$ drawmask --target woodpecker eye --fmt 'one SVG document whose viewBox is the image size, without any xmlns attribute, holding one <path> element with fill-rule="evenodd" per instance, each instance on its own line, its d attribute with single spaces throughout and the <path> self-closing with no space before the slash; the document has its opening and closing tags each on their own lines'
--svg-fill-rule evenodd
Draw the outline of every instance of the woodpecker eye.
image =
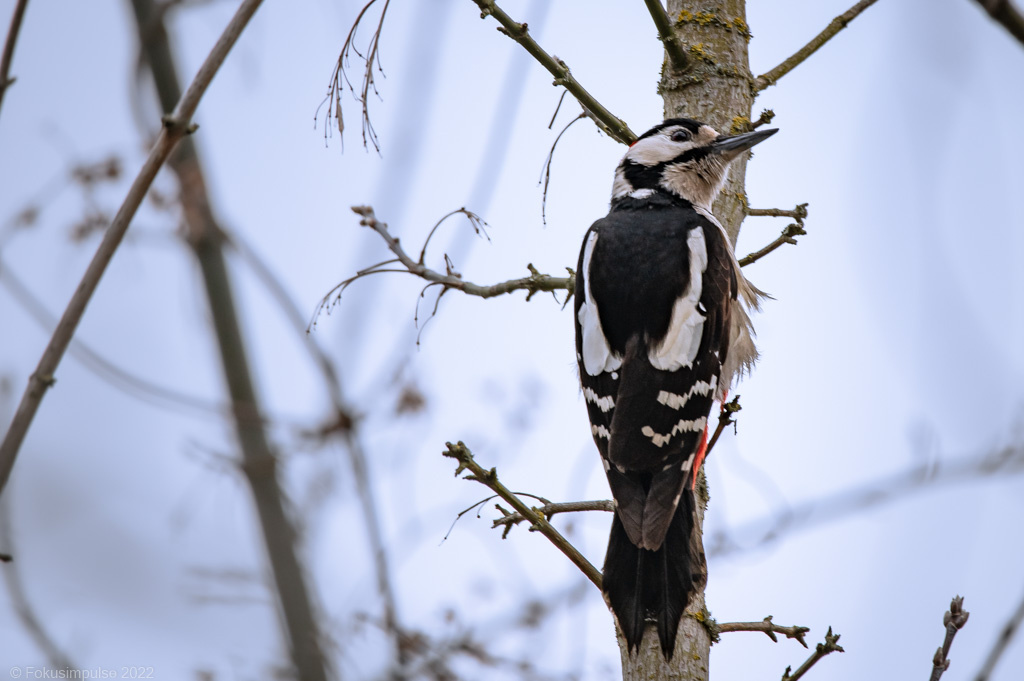
<svg viewBox="0 0 1024 681">
<path fill-rule="evenodd" d="M 671 136 L 672 141 L 679 142 L 684 142 L 690 140 L 690 133 L 684 129 L 674 131 Z"/>
</svg>

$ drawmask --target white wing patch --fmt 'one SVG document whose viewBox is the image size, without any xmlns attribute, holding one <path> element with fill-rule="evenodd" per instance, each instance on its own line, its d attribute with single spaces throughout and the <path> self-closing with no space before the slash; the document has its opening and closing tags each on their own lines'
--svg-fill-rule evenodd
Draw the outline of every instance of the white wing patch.
<svg viewBox="0 0 1024 681">
<path fill-rule="evenodd" d="M 660 403 L 672 409 L 679 410 L 684 406 L 693 395 L 697 394 L 707 396 L 713 392 L 717 383 L 717 377 L 712 376 L 710 382 L 702 381 L 697 381 L 684 396 L 666 391 L 660 391 L 656 399 Z"/>
<path fill-rule="evenodd" d="M 669 442 L 673 436 L 683 432 L 701 432 L 705 429 L 707 421 L 707 417 L 700 417 L 702 418 L 690 420 L 682 419 L 676 424 L 668 434 L 660 434 L 654 431 L 651 426 L 644 426 L 641 430 L 641 434 L 650 438 L 655 446 L 660 448 Z"/>
<path fill-rule="evenodd" d="M 593 299 L 590 288 L 590 263 L 598 235 L 595 231 L 589 236 L 585 247 L 582 268 L 585 279 L 584 302 L 581 306 L 578 315 L 578 321 L 581 327 L 583 364 L 587 373 L 593 376 L 621 368 L 621 357 L 613 354 L 603 331 L 596 303 Z"/>
<path fill-rule="evenodd" d="M 704 317 L 697 309 L 702 292 L 703 273 L 706 269 L 708 260 L 707 251 L 703 228 L 698 227 L 691 230 L 687 240 L 690 256 L 690 282 L 686 292 L 674 303 L 669 329 L 661 344 L 649 351 L 649 361 L 657 370 L 674 371 L 691 366 L 699 349 L 703 331 Z"/>
<path fill-rule="evenodd" d="M 608 429 L 603 425 L 592 425 L 592 432 L 595 437 L 602 437 L 610 440 L 610 433 Z"/>
<path fill-rule="evenodd" d="M 585 400 L 594 404 L 605 414 L 614 408 L 614 400 L 612 396 L 600 397 L 593 389 L 586 387 L 584 391 Z"/>
</svg>

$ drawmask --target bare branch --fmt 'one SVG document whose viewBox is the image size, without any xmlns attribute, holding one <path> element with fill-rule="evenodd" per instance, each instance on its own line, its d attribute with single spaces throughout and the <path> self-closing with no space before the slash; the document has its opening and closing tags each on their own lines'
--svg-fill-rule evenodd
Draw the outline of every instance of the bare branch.
<svg viewBox="0 0 1024 681">
<path fill-rule="evenodd" d="M 1024 17 L 1010 0 L 976 0 L 994 20 L 1001 24 L 1010 34 L 1024 45 Z"/>
<path fill-rule="evenodd" d="M 943 615 L 943 622 L 946 629 L 945 638 L 942 646 L 938 648 L 933 659 L 933 666 L 930 681 L 938 681 L 950 665 L 948 654 L 956 633 L 966 625 L 970 612 L 962 610 L 963 597 L 957 596 L 952 599 L 950 609 Z"/>
<path fill-rule="evenodd" d="M 15 47 L 26 8 L 29 0 L 18 0 L 13 13 L 0 61 L 0 107 L 7 88 L 17 80 L 10 77 L 9 73 Z"/>
<path fill-rule="evenodd" d="M 1024 599 L 1022 599 L 1015 612 L 1006 623 L 976 677 L 974 681 L 988 681 L 999 660 L 1009 645 L 1024 620 Z"/>
<path fill-rule="evenodd" d="M 716 543 L 708 548 L 709 557 L 720 557 L 741 552 L 773 543 L 786 534 L 860 513 L 864 510 L 907 498 L 915 493 L 930 490 L 943 484 L 964 483 L 995 476 L 1007 477 L 1024 474 L 1024 445 L 1004 447 L 979 456 L 963 457 L 951 462 L 932 461 L 880 480 L 821 499 L 809 501 L 789 508 L 773 516 L 745 524 L 731 531 L 736 535 L 754 538 L 741 544 L 727 535 L 715 535 Z"/>
<path fill-rule="evenodd" d="M 498 480 L 496 469 L 484 470 L 475 460 L 472 454 L 463 442 L 459 441 L 456 445 L 446 442 L 447 450 L 443 455 L 457 460 L 459 464 L 456 470 L 456 476 L 466 470 L 470 472 L 464 479 L 477 481 L 485 485 L 508 503 L 561 551 L 600 589 L 602 580 L 601 573 L 567 540 L 547 521 L 543 515 L 528 507 L 513 493 Z"/>
<path fill-rule="evenodd" d="M 227 418 L 232 415 L 229 405 L 216 403 L 157 384 L 129 372 L 104 357 L 81 339 L 73 338 L 69 346 L 68 352 L 104 381 L 130 395 L 161 405 L 171 405 L 213 415 L 218 418 Z M 0 257 L 0 285 L 4 286 L 15 300 L 47 332 L 51 334 L 57 322 L 55 318 L 32 292 L 30 287 L 23 283 Z"/>
<path fill-rule="evenodd" d="M 663 43 L 671 65 L 677 72 L 683 73 L 689 68 L 690 64 L 685 51 L 672 30 L 671 22 L 663 5 L 660 0 L 644 0 L 659 34 L 659 38 Z"/>
<path fill-rule="evenodd" d="M 583 107 L 589 117 L 595 120 L 601 129 L 615 139 L 624 144 L 630 144 L 636 140 L 636 136 L 623 121 L 612 114 L 585 89 L 572 75 L 569 68 L 563 61 L 544 51 L 536 42 L 529 33 L 527 24 L 514 22 L 493 0 L 472 0 L 480 7 L 482 19 L 491 14 L 501 25 L 500 31 L 520 44 L 543 66 L 555 77 L 553 85 L 565 87 Z"/>
<path fill-rule="evenodd" d="M 559 133 L 556 137 L 546 158 L 543 168 L 543 175 L 542 180 L 543 184 L 542 203 L 542 223 L 546 225 L 546 203 L 550 179 L 550 174 L 553 158 L 557 145 L 562 137 L 569 128 L 578 121 L 588 116 L 583 112 L 569 122 Z M 552 123 L 555 121 L 553 116 Z"/>
<path fill-rule="evenodd" d="M 746 215 L 753 216 L 790 217 L 797 221 L 788 225 L 781 231 L 780 236 L 763 248 L 737 260 L 742 267 L 757 261 L 786 244 L 797 244 L 795 237 L 806 234 L 803 220 L 808 216 L 807 203 L 797 205 L 793 210 L 779 209 L 746 209 Z"/>
<path fill-rule="evenodd" d="M 262 0 L 244 0 L 212 50 L 172 114 L 164 117 L 164 125 L 155 144 L 103 239 L 65 311 L 31 378 L 0 448 L 0 493 L 4 487 L 26 434 L 46 392 L 55 382 L 54 374 L 97 286 L 157 173 L 182 137 L 196 129 L 190 121 L 206 89 Z"/>
<path fill-rule="evenodd" d="M 615 508 L 614 500 L 595 500 L 591 501 L 563 502 L 547 502 L 533 510 L 545 518 L 550 518 L 559 513 L 591 511 L 597 511 L 614 512 Z M 503 513 L 502 517 L 493 520 L 493 529 L 504 525 L 503 538 L 507 536 L 511 528 L 525 519 L 523 515 L 517 512 L 507 510 L 498 505 L 498 510 Z M 536 531 L 537 527 L 531 527 L 530 531 Z M 533 496 L 520 494 L 524 496 Z"/>
<path fill-rule="evenodd" d="M 864 10 L 874 4 L 878 0 L 862 0 L 847 11 L 833 19 L 827 27 L 793 55 L 766 73 L 757 77 L 754 82 L 754 90 L 758 92 L 770 87 L 809 57 L 843 29 Z"/>
<path fill-rule="evenodd" d="M 378 0 L 369 0 L 359 13 L 350 29 L 331 75 L 328 92 L 317 111 L 314 118 L 315 122 L 323 105 L 327 104 L 326 124 L 324 134 L 326 139 L 330 129 L 330 123 L 333 117 L 340 136 L 344 130 L 344 121 L 342 111 L 341 98 L 346 87 L 361 104 L 362 110 L 362 134 L 364 149 L 371 143 L 379 153 L 380 147 L 377 136 L 370 119 L 368 106 L 371 92 L 379 97 L 374 74 L 375 70 L 383 75 L 379 54 L 379 41 L 390 0 L 385 0 L 375 31 L 370 40 L 365 55 L 356 48 L 354 42 L 357 29 L 367 11 Z M 352 52 L 364 60 L 364 71 L 360 91 L 358 96 L 345 70 Z"/>
<path fill-rule="evenodd" d="M 397 602 L 392 585 L 385 541 L 365 450 L 357 429 L 358 419 L 344 398 L 340 378 L 333 362 L 311 334 L 306 333 L 306 323 L 299 308 L 273 271 L 241 237 L 233 234 L 230 241 L 272 294 L 307 349 L 323 380 L 334 410 L 335 417 L 329 429 L 320 433 L 322 437 L 330 433 L 339 434 L 344 441 L 367 529 L 367 536 L 373 556 L 378 591 L 383 604 L 384 623 L 396 642 L 396 651 L 400 664 L 404 664 L 406 653 L 401 643 L 404 630 L 399 621 Z"/>
<path fill-rule="evenodd" d="M 725 428 L 731 424 L 735 424 L 735 420 L 731 417 L 743 408 L 739 403 L 739 395 L 736 395 L 730 402 L 722 404 L 718 423 L 716 429 L 708 443 L 705 453 L 705 459 L 711 452 Z"/>
<path fill-rule="evenodd" d="M 807 208 L 808 204 L 804 203 L 797 206 L 793 210 L 781 209 L 762 209 L 748 208 L 746 212 L 748 216 L 788 217 L 800 220 L 807 218 L 808 214 Z"/>
<path fill-rule="evenodd" d="M 224 248 L 225 237 L 214 214 L 198 152 L 191 140 L 184 140 L 167 162 L 178 179 L 186 240 L 198 263 L 220 359 L 222 373 L 231 402 L 234 427 L 241 455 L 238 463 L 251 493 L 272 579 L 285 642 L 296 676 L 304 681 L 325 681 L 329 676 L 329 662 L 322 650 L 322 639 L 313 599 L 299 555 L 299 540 L 279 479 L 277 451 L 262 424 L 262 408 L 251 373 L 246 345 L 233 294 Z M 145 61 L 151 71 L 162 109 L 167 111 L 181 96 L 169 35 L 154 0 L 131 0 Z"/>
<path fill-rule="evenodd" d="M 457 214 L 462 214 L 466 216 L 477 235 L 483 234 L 486 239 L 490 242 L 490 239 L 486 232 L 487 223 L 478 215 L 468 210 L 464 206 L 445 215 L 437 221 L 428 234 L 421 251 L 417 262 L 424 265 L 427 248 L 431 239 L 442 223 L 450 217 Z"/>
<path fill-rule="evenodd" d="M 817 644 L 815 650 L 811 655 L 796 671 L 791 673 L 791 668 L 788 666 L 782 677 L 782 681 L 796 681 L 802 677 L 811 667 L 824 657 L 833 652 L 845 652 L 843 648 L 838 645 L 839 634 L 833 635 L 831 627 L 829 627 L 824 643 Z"/>
<path fill-rule="evenodd" d="M 442 287 L 442 294 L 451 288 L 474 296 L 489 298 L 522 290 L 527 291 L 527 301 L 538 292 L 553 292 L 565 290 L 571 296 L 574 289 L 575 279 L 574 271 L 567 269 L 571 276 L 560 278 L 541 273 L 531 264 L 527 265 L 531 276 L 490 285 L 479 285 L 463 279 L 446 257 L 446 271 L 442 273 L 426 266 L 422 259 L 425 255 L 426 243 L 421 251 L 419 260 L 414 259 L 402 247 L 399 240 L 388 231 L 388 225 L 377 219 L 373 209 L 367 206 L 356 206 L 351 209 L 361 217 L 360 224 L 374 229 L 384 240 L 386 245 L 396 257 L 361 270 L 351 277 L 341 282 L 322 298 L 315 312 L 310 328 L 314 326 L 320 313 L 338 301 L 346 288 L 360 278 L 386 272 L 408 273 Z M 483 221 L 463 208 L 448 214 L 450 215 L 460 212 L 470 215 L 476 230 Z M 399 264 L 403 267 L 391 267 Z"/>
<path fill-rule="evenodd" d="M 766 616 L 762 622 L 743 622 L 717 623 L 717 632 L 722 633 L 747 631 L 752 632 L 763 632 L 774 642 L 778 642 L 777 634 L 783 634 L 789 639 L 795 639 L 806 648 L 805 634 L 811 630 L 807 627 L 799 626 L 785 626 L 774 624 L 771 616 Z"/>
</svg>

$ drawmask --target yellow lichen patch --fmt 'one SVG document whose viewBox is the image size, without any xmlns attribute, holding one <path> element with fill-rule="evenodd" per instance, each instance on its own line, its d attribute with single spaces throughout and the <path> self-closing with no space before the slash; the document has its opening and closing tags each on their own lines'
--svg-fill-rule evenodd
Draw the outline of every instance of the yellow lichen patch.
<svg viewBox="0 0 1024 681">
<path fill-rule="evenodd" d="M 715 64 L 715 61 L 712 55 L 707 51 L 705 49 L 704 43 L 697 43 L 690 46 L 689 49 L 690 53 L 696 58 L 701 60 L 709 64 Z"/>
<path fill-rule="evenodd" d="M 731 23 L 732 27 L 749 41 L 751 37 L 749 26 L 742 17 L 735 17 Z"/>
<path fill-rule="evenodd" d="M 688 22 L 692 21 L 693 17 L 692 13 L 685 9 L 680 12 L 678 19 L 679 22 Z"/>
<path fill-rule="evenodd" d="M 745 116 L 734 116 L 731 122 L 730 134 L 740 134 L 749 130 L 751 125 L 751 120 Z"/>
<path fill-rule="evenodd" d="M 705 26 L 714 23 L 721 23 L 715 21 L 718 19 L 716 14 L 712 12 L 700 12 L 695 15 L 694 20 L 700 25 Z"/>
</svg>

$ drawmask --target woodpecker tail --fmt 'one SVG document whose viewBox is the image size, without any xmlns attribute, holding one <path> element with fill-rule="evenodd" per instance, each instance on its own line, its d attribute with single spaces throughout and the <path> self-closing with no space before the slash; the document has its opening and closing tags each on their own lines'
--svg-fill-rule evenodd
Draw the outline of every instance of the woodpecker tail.
<svg viewBox="0 0 1024 681">
<path fill-rule="evenodd" d="M 695 503 L 692 490 L 685 488 L 661 547 L 654 551 L 639 548 L 630 541 L 617 513 L 614 517 L 603 572 L 603 589 L 605 598 L 613 612 L 631 651 L 638 649 L 642 639 L 646 622 L 649 618 L 655 621 L 662 650 L 667 660 L 671 659 L 681 618 L 697 586 L 696 582 L 702 582 L 702 556 L 694 560 L 690 549 Z"/>
</svg>

